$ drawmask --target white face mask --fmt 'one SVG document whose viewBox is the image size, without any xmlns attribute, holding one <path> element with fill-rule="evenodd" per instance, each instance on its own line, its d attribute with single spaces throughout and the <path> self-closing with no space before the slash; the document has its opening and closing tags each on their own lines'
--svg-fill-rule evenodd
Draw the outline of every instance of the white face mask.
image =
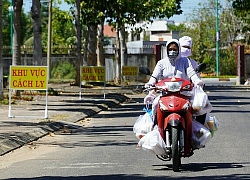
<svg viewBox="0 0 250 180">
<path fill-rule="evenodd" d="M 191 49 L 183 47 L 181 47 L 181 56 L 184 57 L 188 57 L 192 55 L 191 50 Z"/>
</svg>

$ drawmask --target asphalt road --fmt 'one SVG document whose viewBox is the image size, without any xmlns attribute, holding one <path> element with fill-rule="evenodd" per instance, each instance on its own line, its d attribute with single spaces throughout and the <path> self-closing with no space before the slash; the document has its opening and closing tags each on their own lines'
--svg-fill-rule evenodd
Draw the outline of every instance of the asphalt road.
<svg viewBox="0 0 250 180">
<path fill-rule="evenodd" d="M 250 126 L 249 119 L 250 106 L 249 102 L 250 96 L 250 91 L 246 89 L 222 87 L 206 87 L 205 90 L 208 94 L 214 109 L 210 114 L 216 116 L 220 123 L 219 130 L 215 132 L 214 136 L 204 149 L 196 150 L 193 156 L 182 160 L 183 165 L 180 172 L 173 172 L 171 162 L 165 162 L 161 161 L 151 154 L 140 149 L 136 149 L 137 139 L 132 131 L 132 127 L 138 116 L 143 113 L 143 106 L 142 102 L 143 94 L 133 95 L 132 100 L 118 107 L 104 111 L 95 116 L 77 124 L 70 124 L 63 130 L 47 136 L 4 156 L 0 157 L 0 179 L 110 179 L 208 179 L 250 179 L 250 158 L 249 154 L 250 144 L 250 136 L 249 132 Z"/>
<path fill-rule="evenodd" d="M 221 78 L 202 78 L 202 79 L 205 84 L 205 85 L 210 86 L 232 86 L 236 85 L 236 78 L 223 78 L 225 79 Z"/>
</svg>

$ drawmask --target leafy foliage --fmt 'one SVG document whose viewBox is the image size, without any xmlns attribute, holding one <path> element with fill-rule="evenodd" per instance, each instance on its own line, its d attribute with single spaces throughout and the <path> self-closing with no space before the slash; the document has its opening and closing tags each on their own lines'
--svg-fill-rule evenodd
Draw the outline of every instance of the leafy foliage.
<svg viewBox="0 0 250 180">
<path fill-rule="evenodd" d="M 75 69 L 73 65 L 74 64 L 72 64 L 67 61 L 60 61 L 57 66 L 52 69 L 51 72 L 51 77 L 55 79 L 74 79 L 75 77 Z"/>
<path fill-rule="evenodd" d="M 68 13 L 67 11 L 63 11 L 59 9 L 55 3 L 52 9 L 52 40 L 52 47 L 56 47 L 52 49 L 52 53 L 67 53 L 67 48 L 70 46 L 74 46 L 76 41 L 75 40 L 75 32 L 73 22 L 73 16 Z M 47 47 L 48 35 L 48 8 L 46 4 L 42 4 L 42 32 L 43 30 L 42 39 L 42 43 L 43 47 Z M 27 16 L 28 25 L 26 27 L 26 33 L 25 38 L 26 40 L 24 44 L 29 47 L 29 46 L 33 46 L 33 28 L 31 16 L 30 12 Z M 46 53 L 46 49 L 44 49 L 45 51 Z"/>
<path fill-rule="evenodd" d="M 100 24 L 105 19 L 109 24 L 117 23 L 122 25 L 126 24 L 133 25 L 137 22 L 142 21 L 151 21 L 155 18 L 165 18 L 165 17 L 169 18 L 175 14 L 182 14 L 181 5 L 182 0 L 139 0 L 141 1 L 128 0 L 81 0 L 81 15 L 83 24 L 88 25 L 93 25 Z M 71 0 L 64 0 L 69 4 L 74 4 L 75 1 Z"/>
<path fill-rule="evenodd" d="M 245 37 L 247 43 L 250 43 L 249 33 L 250 29 L 249 25 L 250 23 L 250 1 L 248 0 L 229 0 L 232 2 L 232 6 L 237 17 L 239 17 L 244 23 L 243 27 L 241 28 L 241 32 L 245 34 L 245 36 L 247 32 L 249 36 Z"/>
<path fill-rule="evenodd" d="M 190 24 L 183 26 L 183 24 L 174 27 L 168 26 L 173 30 L 178 30 L 182 32 L 181 34 L 182 36 L 187 35 L 192 37 L 193 41 L 192 54 L 192 58 L 196 60 L 199 63 L 205 62 L 207 65 L 206 73 L 212 73 L 216 71 L 216 33 L 215 24 L 216 20 L 215 11 L 215 0 L 207 0 L 202 2 L 197 9 L 194 9 L 189 15 L 189 20 Z M 239 34 L 241 27 L 238 23 L 238 19 L 236 17 L 232 12 L 232 8 L 229 4 L 225 11 L 223 10 L 220 14 L 219 20 L 220 34 L 219 64 L 220 75 L 236 75 L 236 55 L 235 48 L 232 46 L 236 39 Z M 220 5 L 218 6 L 222 9 Z"/>
<path fill-rule="evenodd" d="M 2 11 L 2 32 L 3 46 L 5 46 L 10 47 L 11 43 L 11 30 L 10 26 L 11 18 L 11 13 L 10 8 L 11 4 L 10 1 L 6 0 L 2 0 L 2 6 L 3 4 Z M 28 23 L 28 18 L 26 14 L 22 10 L 21 17 L 21 26 L 22 24 L 21 33 L 21 45 L 24 42 L 26 33 L 26 27 Z M 3 53 L 10 53 L 10 51 L 3 51 Z"/>
<path fill-rule="evenodd" d="M 249 12 L 250 10 L 250 1 L 248 0 L 232 0 L 232 5 L 235 10 L 240 11 L 243 13 Z"/>
</svg>

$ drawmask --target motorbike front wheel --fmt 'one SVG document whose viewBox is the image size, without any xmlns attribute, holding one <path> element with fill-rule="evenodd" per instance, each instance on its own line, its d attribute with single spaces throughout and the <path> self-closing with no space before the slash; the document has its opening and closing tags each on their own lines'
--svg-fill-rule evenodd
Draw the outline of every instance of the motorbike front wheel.
<svg viewBox="0 0 250 180">
<path fill-rule="evenodd" d="M 179 167 L 181 166 L 181 157 L 179 151 L 179 140 L 178 136 L 179 138 L 178 128 L 176 127 L 171 127 L 172 145 L 172 157 L 173 171 L 175 172 L 179 171 Z"/>
</svg>

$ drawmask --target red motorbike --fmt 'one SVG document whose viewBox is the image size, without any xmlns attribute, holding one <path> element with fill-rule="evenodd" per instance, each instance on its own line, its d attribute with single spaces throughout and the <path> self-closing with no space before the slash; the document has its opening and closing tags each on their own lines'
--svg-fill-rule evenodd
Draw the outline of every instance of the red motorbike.
<svg viewBox="0 0 250 180">
<path fill-rule="evenodd" d="M 190 96 L 186 96 L 184 92 L 192 91 L 193 85 L 192 81 L 172 77 L 174 78 L 167 78 L 157 82 L 153 88 L 162 94 L 158 102 L 156 113 L 156 118 L 159 132 L 164 141 L 166 145 L 166 155 L 156 156 L 160 159 L 164 161 L 170 161 L 172 158 L 173 171 L 179 171 L 181 164 L 181 157 L 189 157 L 193 155 L 193 151 L 191 143 L 192 123 L 192 106 L 190 102 Z M 146 67 L 140 67 L 139 71 L 144 74 L 150 75 L 150 70 Z M 201 72 L 205 67 L 201 63 L 196 70 L 197 72 Z"/>
</svg>

